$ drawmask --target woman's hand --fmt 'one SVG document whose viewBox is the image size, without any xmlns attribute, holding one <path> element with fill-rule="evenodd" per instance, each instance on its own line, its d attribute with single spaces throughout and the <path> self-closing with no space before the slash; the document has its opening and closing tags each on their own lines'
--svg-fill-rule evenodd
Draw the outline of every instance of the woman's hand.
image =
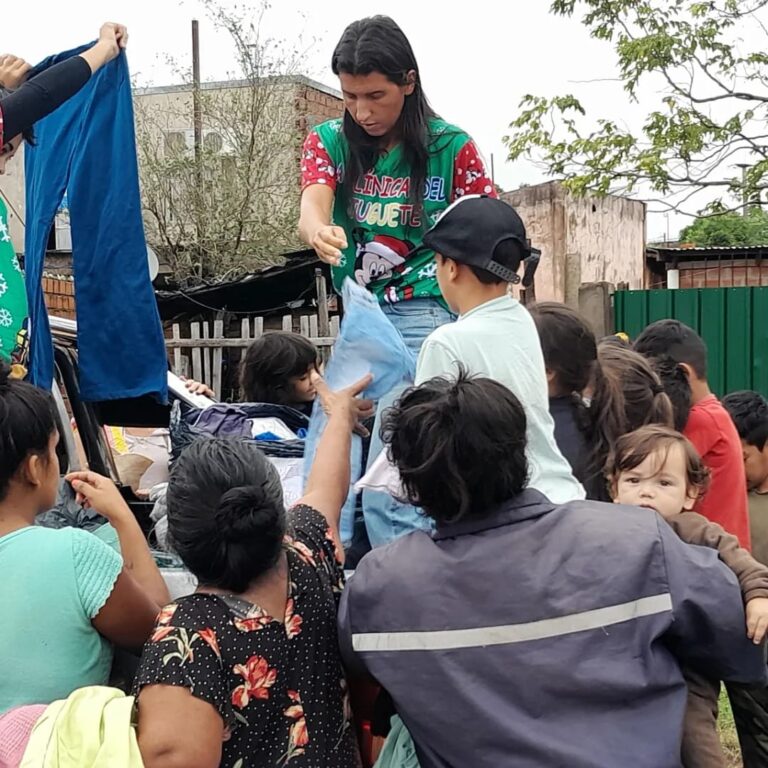
<svg viewBox="0 0 768 768">
<path fill-rule="evenodd" d="M 215 394 L 212 389 L 205 384 L 204 383 L 189 379 L 190 380 L 185 380 L 186 389 L 192 394 L 205 396 L 212 399 L 215 399 Z"/>
<path fill-rule="evenodd" d="M 133 513 L 114 484 L 110 479 L 89 471 L 80 471 L 68 474 L 65 478 L 76 492 L 78 501 L 83 507 L 93 509 L 105 517 L 116 530 L 125 573 L 119 577 L 112 595 L 93 622 L 96 629 L 108 639 L 131 648 L 140 647 L 150 634 L 152 623 L 152 613 L 170 601 L 168 589 L 148 546 L 147 540 Z"/>
<path fill-rule="evenodd" d="M 65 478 L 76 492 L 76 501 L 85 508 L 91 508 L 112 522 L 116 519 L 127 514 L 133 517 L 130 509 L 112 480 L 90 471 L 79 471 L 68 474 Z"/>
<path fill-rule="evenodd" d="M 371 400 L 358 398 L 355 401 L 357 409 L 357 418 L 358 422 L 362 422 L 372 418 L 375 414 L 374 402 Z"/>
<path fill-rule="evenodd" d="M 323 409 L 330 420 L 335 419 L 343 420 L 348 423 L 350 431 L 354 431 L 364 437 L 368 436 L 368 431 L 359 422 L 373 415 L 373 403 L 369 400 L 361 399 L 357 397 L 372 383 L 372 376 L 368 374 L 350 387 L 337 391 L 331 390 L 317 371 L 312 374 L 311 380 L 320 398 Z"/>
<path fill-rule="evenodd" d="M 5 54 L 0 57 L 0 86 L 9 90 L 14 90 L 25 82 L 31 67 L 25 60 L 10 54 Z"/>
<path fill-rule="evenodd" d="M 107 56 L 106 61 L 110 61 L 117 57 L 122 49 L 126 48 L 128 40 L 128 32 L 125 26 L 117 23 L 107 22 L 102 25 L 99 32 L 99 37 L 97 45 L 101 46 Z"/>
<path fill-rule="evenodd" d="M 128 32 L 126 26 L 109 22 L 102 25 L 97 43 L 89 49 L 80 55 L 89 65 L 93 74 L 103 66 L 116 58 L 122 49 L 126 48 L 128 40 Z"/>
<path fill-rule="evenodd" d="M 315 232 L 310 241 L 310 245 L 314 248 L 318 256 L 322 261 L 334 266 L 340 266 L 340 262 L 342 254 L 341 249 L 347 248 L 347 242 L 346 235 L 343 228 L 333 225 L 325 225 L 318 228 Z"/>
</svg>

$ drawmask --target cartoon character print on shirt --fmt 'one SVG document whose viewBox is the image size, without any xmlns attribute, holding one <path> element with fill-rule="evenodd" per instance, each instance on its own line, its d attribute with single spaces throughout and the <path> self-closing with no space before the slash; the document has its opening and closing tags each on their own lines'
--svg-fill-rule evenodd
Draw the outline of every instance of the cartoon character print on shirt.
<svg viewBox="0 0 768 768">
<path fill-rule="evenodd" d="M 16 336 L 16 344 L 11 354 L 11 374 L 13 378 L 22 379 L 26 378 L 29 353 L 29 318 L 25 318 Z"/>
<path fill-rule="evenodd" d="M 410 271 L 405 265 L 406 257 L 414 247 L 410 242 L 386 235 L 373 235 L 367 230 L 357 227 L 353 232 L 353 238 L 356 245 L 354 276 L 357 283 L 366 288 L 372 284 L 390 278 L 394 275 L 403 275 Z"/>
<path fill-rule="evenodd" d="M 389 304 L 394 304 L 403 301 L 407 301 L 417 296 L 413 285 L 409 284 L 404 284 L 406 276 L 413 272 L 413 267 L 402 265 L 394 270 L 392 277 L 383 289 L 382 296 L 385 302 Z"/>
<path fill-rule="evenodd" d="M 402 301 L 407 301 L 415 297 L 413 286 L 409 285 L 399 288 L 395 285 L 388 285 L 384 292 L 384 298 L 386 303 L 393 304 Z"/>
<path fill-rule="evenodd" d="M 468 187 L 474 185 L 477 181 L 485 176 L 485 172 L 480 169 L 476 168 L 467 168 L 464 175 L 465 183 Z"/>
</svg>

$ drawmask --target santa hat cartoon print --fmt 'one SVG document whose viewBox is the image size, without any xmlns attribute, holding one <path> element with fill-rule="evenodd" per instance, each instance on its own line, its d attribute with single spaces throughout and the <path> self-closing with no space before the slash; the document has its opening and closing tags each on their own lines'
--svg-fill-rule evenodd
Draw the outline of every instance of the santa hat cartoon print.
<svg viewBox="0 0 768 768">
<path fill-rule="evenodd" d="M 355 279 L 361 286 L 367 286 L 372 283 L 390 277 L 393 271 L 404 264 L 408 254 L 412 249 L 412 245 L 406 241 L 386 235 L 376 235 L 371 240 L 358 244 L 355 266 Z"/>
</svg>

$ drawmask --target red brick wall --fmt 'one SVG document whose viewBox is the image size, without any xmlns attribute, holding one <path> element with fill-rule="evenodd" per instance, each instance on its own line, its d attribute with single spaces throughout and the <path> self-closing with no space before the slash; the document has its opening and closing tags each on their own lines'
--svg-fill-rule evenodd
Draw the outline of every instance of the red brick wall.
<svg viewBox="0 0 768 768">
<path fill-rule="evenodd" d="M 296 119 L 296 126 L 299 139 L 296 149 L 296 167 L 300 167 L 301 159 L 301 153 L 304 140 L 308 133 L 317 125 L 328 120 L 341 117 L 344 111 L 343 100 L 307 85 L 299 85 L 296 89 L 295 95 Z M 300 178 L 297 173 L 296 178 L 298 183 Z"/>
<path fill-rule="evenodd" d="M 54 277 L 43 277 L 43 288 L 45 303 L 50 315 L 71 319 L 75 319 L 75 308 L 74 283 L 71 279 Z"/>
<path fill-rule="evenodd" d="M 327 120 L 342 117 L 344 109 L 341 99 L 310 87 L 301 85 L 296 90 L 296 107 L 298 115 L 298 128 L 302 138 L 316 125 Z"/>
<path fill-rule="evenodd" d="M 737 261 L 726 261 L 710 264 L 701 262 L 689 265 L 680 264 L 680 288 L 702 288 L 749 287 L 768 286 L 768 261 L 746 263 L 742 260 Z"/>
</svg>

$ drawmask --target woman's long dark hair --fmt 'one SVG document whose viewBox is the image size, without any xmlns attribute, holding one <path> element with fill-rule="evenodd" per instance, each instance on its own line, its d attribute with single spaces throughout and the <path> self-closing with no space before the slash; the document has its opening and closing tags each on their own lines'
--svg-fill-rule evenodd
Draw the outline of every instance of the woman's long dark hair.
<svg viewBox="0 0 768 768">
<path fill-rule="evenodd" d="M 253 581 L 273 567 L 278 561 L 286 528 L 286 520 L 280 476 L 275 468 L 254 443 L 235 439 L 212 438 L 195 442 L 186 448 L 174 466 L 168 486 L 168 529 L 171 546 L 202 586 L 221 588 L 237 594 L 243 593 Z"/>
<path fill-rule="evenodd" d="M 552 371 L 555 375 L 555 384 L 561 396 L 576 394 L 580 398 L 592 379 L 597 359 L 597 342 L 593 331 L 586 320 L 581 314 L 564 304 L 556 302 L 541 302 L 533 305 L 530 310 L 538 331 L 547 371 Z"/>
<path fill-rule="evenodd" d="M 601 342 L 598 346 L 598 360 L 595 372 L 594 390 L 589 409 L 587 435 L 592 447 L 590 466 L 593 477 L 602 482 L 605 464 L 610 453 L 619 438 L 648 424 L 658 424 L 672 428 L 674 419 L 672 403 L 663 388 L 661 381 L 646 358 L 631 349 L 611 343 Z M 610 500 L 606 485 L 602 483 L 601 488 L 605 494 L 599 500 Z"/>
<path fill-rule="evenodd" d="M 390 17 L 378 15 L 353 22 L 345 30 L 332 55 L 332 70 L 337 76 L 341 73 L 357 76 L 379 72 L 392 82 L 401 86 L 408 84 L 408 72 L 415 71 L 414 93 L 406 97 L 397 128 L 411 176 L 410 198 L 415 205 L 422 205 L 429 155 L 428 120 L 437 116 L 429 104 L 421 84 L 418 65 L 412 47 L 400 27 Z M 355 186 L 362 177 L 373 169 L 380 153 L 379 139 L 370 136 L 354 120 L 346 109 L 343 120 L 343 130 L 349 146 L 341 187 L 341 192 L 345 200 L 350 201 Z"/>
<path fill-rule="evenodd" d="M 29 455 L 47 456 L 50 440 L 56 429 L 55 409 L 50 393 L 35 387 L 27 382 L 10 378 L 11 371 L 6 362 L 0 360 L 0 502 L 7 496 L 12 479 Z"/>
</svg>

